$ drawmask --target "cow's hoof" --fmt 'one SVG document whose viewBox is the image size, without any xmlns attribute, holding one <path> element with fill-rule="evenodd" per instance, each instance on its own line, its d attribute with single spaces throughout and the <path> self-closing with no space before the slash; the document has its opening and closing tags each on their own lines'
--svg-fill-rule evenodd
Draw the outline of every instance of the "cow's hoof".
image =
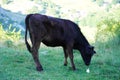
<svg viewBox="0 0 120 80">
<path fill-rule="evenodd" d="M 74 67 L 69 67 L 69 69 L 75 71 L 77 69 Z"/>
<path fill-rule="evenodd" d="M 71 70 L 75 71 L 76 69 L 77 68 L 69 67 L 69 70 Z"/>
<path fill-rule="evenodd" d="M 36 70 L 39 71 L 43 71 L 43 68 L 41 67 L 36 67 Z"/>
<path fill-rule="evenodd" d="M 73 66 L 72 69 L 75 70 L 76 70 L 75 66 Z"/>
<path fill-rule="evenodd" d="M 67 66 L 67 64 L 64 64 L 64 66 Z"/>
</svg>

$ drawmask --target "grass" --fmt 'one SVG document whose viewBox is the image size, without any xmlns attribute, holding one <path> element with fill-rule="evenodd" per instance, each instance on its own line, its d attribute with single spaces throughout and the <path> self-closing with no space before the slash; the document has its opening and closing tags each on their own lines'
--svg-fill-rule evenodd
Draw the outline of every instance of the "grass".
<svg viewBox="0 0 120 80">
<path fill-rule="evenodd" d="M 119 59 L 120 53 L 120 47 L 109 48 L 109 49 L 96 48 L 97 53 L 93 58 L 90 67 L 90 73 L 86 73 L 86 67 L 84 64 L 78 51 L 74 51 L 74 57 L 75 55 L 74 61 L 77 69 L 76 71 L 72 71 L 70 67 L 71 67 L 70 62 L 68 59 L 69 63 L 67 67 L 63 66 L 64 58 L 63 52 L 62 48 L 54 48 L 46 47 L 42 46 L 40 50 L 40 55 L 39 53 L 40 60 L 43 66 L 44 70 L 45 71 L 40 72 L 36 71 L 34 63 L 31 54 L 25 49 L 21 49 L 20 51 L 17 47 L 16 49 L 14 48 L 0 47 L 0 80 L 120 80 L 120 57 Z"/>
</svg>

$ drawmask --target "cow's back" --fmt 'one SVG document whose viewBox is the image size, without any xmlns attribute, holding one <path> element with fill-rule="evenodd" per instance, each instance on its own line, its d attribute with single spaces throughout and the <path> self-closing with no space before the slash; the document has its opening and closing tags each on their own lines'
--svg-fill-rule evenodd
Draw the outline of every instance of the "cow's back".
<svg viewBox="0 0 120 80">
<path fill-rule="evenodd" d="M 48 32 L 46 36 L 43 40 L 42 42 L 47 45 L 50 46 L 63 46 L 67 44 L 67 42 L 71 41 L 75 42 L 75 38 L 76 39 L 78 35 L 77 35 L 79 30 L 76 29 L 79 29 L 77 25 L 71 21 L 69 20 L 61 19 L 50 17 L 49 16 L 49 21 L 51 21 L 52 25 L 47 26 L 47 28 L 49 28 L 47 32 Z"/>
</svg>

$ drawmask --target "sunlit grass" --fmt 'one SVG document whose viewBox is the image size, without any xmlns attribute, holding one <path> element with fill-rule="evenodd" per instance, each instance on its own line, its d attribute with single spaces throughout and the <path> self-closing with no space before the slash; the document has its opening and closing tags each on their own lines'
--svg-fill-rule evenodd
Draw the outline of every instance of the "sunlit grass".
<svg viewBox="0 0 120 80">
<path fill-rule="evenodd" d="M 72 71 L 70 67 L 71 67 L 69 59 L 68 58 L 69 63 L 67 67 L 63 66 L 64 58 L 63 52 L 62 48 L 56 47 L 58 48 L 45 47 L 47 46 L 42 45 L 40 50 L 39 53 L 40 60 L 44 69 L 44 71 L 40 72 L 36 71 L 34 62 L 30 53 L 25 49 L 22 50 L 10 48 L 0 47 L 0 80 L 119 80 L 120 78 L 119 72 L 120 68 L 120 62 L 119 58 L 120 54 L 119 47 L 115 47 L 111 49 L 111 48 L 108 50 L 104 48 L 102 49 L 97 49 L 97 54 L 93 57 L 92 62 L 90 66 L 90 74 L 86 73 L 86 67 L 83 62 L 81 58 L 80 54 L 78 51 L 74 51 L 74 61 L 77 69 L 76 71 Z"/>
</svg>

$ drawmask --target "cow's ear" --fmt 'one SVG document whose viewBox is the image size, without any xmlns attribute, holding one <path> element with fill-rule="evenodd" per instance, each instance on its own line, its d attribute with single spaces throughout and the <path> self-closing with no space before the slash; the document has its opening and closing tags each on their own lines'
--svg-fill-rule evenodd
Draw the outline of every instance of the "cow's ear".
<svg viewBox="0 0 120 80">
<path fill-rule="evenodd" d="M 91 49 L 94 50 L 94 46 L 92 46 Z"/>
<path fill-rule="evenodd" d="M 94 51 L 94 54 L 96 54 L 96 51 Z"/>
<path fill-rule="evenodd" d="M 88 48 L 93 50 L 94 48 L 94 46 L 88 46 Z"/>
<path fill-rule="evenodd" d="M 91 49 L 93 50 L 93 54 L 96 54 L 96 51 L 94 51 L 94 46 L 92 46 Z"/>
</svg>

